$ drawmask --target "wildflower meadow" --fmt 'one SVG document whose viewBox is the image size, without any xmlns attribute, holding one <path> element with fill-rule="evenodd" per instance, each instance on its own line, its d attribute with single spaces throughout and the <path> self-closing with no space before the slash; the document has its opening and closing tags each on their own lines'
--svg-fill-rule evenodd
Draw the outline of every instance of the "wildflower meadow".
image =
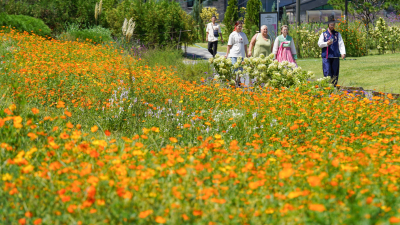
<svg viewBox="0 0 400 225">
<path fill-rule="evenodd" d="M 238 88 L 213 80 L 187 81 L 180 79 L 173 67 L 149 66 L 140 58 L 129 55 L 112 45 L 95 45 L 84 42 L 61 41 L 13 31 L 0 32 L 0 224 L 265 224 L 400 224 L 399 178 L 400 174 L 400 143 L 399 105 L 392 95 L 368 97 L 361 94 L 339 92 L 328 86 L 319 87 L 306 81 L 294 88 L 258 87 Z M 263 78 L 270 75 L 262 73 L 256 76 Z"/>
</svg>

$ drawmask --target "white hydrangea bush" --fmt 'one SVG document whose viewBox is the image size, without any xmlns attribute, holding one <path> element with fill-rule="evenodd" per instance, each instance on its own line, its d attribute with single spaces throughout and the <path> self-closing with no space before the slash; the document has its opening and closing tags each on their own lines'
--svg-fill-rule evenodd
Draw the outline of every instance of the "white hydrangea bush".
<svg viewBox="0 0 400 225">
<path fill-rule="evenodd" d="M 241 62 L 240 58 L 233 66 L 231 60 L 217 54 L 214 59 L 210 59 L 210 63 L 212 63 L 218 75 L 213 78 L 225 81 L 229 81 L 232 83 L 236 82 L 240 77 L 245 77 L 247 74 L 253 81 L 253 85 L 258 86 L 264 83 L 264 86 L 276 88 L 285 87 L 296 87 L 306 83 L 309 80 L 314 77 L 314 73 L 310 71 L 305 71 L 300 67 L 296 67 L 295 64 L 285 61 L 281 63 L 274 59 L 274 55 L 265 56 L 261 54 L 260 57 L 254 57 L 246 58 Z"/>
</svg>

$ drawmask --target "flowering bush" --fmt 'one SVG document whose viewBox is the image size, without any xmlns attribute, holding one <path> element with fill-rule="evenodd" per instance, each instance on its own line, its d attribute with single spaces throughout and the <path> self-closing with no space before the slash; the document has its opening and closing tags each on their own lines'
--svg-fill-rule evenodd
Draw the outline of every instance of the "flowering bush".
<svg viewBox="0 0 400 225">
<path fill-rule="evenodd" d="M 203 7 L 201 12 L 200 15 L 201 19 L 205 22 L 210 22 L 212 16 L 216 16 L 217 21 L 219 19 L 219 15 L 216 8 L 214 7 Z"/>
<path fill-rule="evenodd" d="M 395 26 L 388 26 L 383 18 L 380 17 L 376 22 L 376 24 L 375 29 L 369 31 L 369 33 L 374 40 L 375 45 L 379 52 L 379 54 L 385 54 L 387 50 L 392 50 L 393 53 L 400 42 L 400 28 Z"/>
<path fill-rule="evenodd" d="M 304 58 L 313 57 L 317 58 L 321 57 L 321 49 L 318 45 L 318 41 L 321 34 L 326 31 L 328 25 L 320 23 L 322 24 L 302 24 L 301 28 L 296 25 L 291 25 L 289 30 L 290 34 L 293 38 L 296 45 L 296 49 L 299 57 Z M 363 56 L 367 54 L 366 47 L 366 36 L 364 31 L 364 27 L 358 22 L 354 22 L 346 24 L 345 21 L 341 21 L 337 24 L 335 29 L 340 33 L 344 41 L 346 49 L 346 55 L 356 57 Z"/>
<path fill-rule="evenodd" d="M 297 69 L 295 64 L 285 61 L 281 63 L 273 59 L 275 55 L 271 54 L 267 57 L 261 54 L 261 57 L 256 57 L 244 58 L 243 62 L 240 58 L 233 66 L 231 59 L 225 59 L 225 57 L 217 55 L 215 59 L 209 59 L 210 63 L 213 63 L 215 69 L 218 74 L 215 78 L 229 81 L 233 84 L 238 82 L 237 78 L 242 78 L 248 75 L 250 79 L 254 80 L 255 85 L 265 84 L 267 86 L 276 88 L 298 86 L 305 83 L 315 75 L 310 71 L 303 71 L 299 66 Z"/>
</svg>

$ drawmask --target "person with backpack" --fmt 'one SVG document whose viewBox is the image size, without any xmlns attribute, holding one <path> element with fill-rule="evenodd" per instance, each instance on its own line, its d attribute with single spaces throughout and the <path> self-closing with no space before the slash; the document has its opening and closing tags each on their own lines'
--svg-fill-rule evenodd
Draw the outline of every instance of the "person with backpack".
<svg viewBox="0 0 400 225">
<path fill-rule="evenodd" d="M 223 39 L 222 37 L 220 25 L 216 23 L 216 16 L 212 16 L 211 20 L 212 22 L 207 24 L 206 31 L 206 40 L 208 43 L 208 50 L 213 56 L 214 58 L 217 53 L 218 42 L 218 38 L 221 37 L 221 43 L 223 43 Z"/>
</svg>

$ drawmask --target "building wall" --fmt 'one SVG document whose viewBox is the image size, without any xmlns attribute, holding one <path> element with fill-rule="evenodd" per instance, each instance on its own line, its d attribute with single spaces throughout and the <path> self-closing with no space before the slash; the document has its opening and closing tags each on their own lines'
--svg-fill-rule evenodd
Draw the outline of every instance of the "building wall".
<svg viewBox="0 0 400 225">
<path fill-rule="evenodd" d="M 216 8 L 219 15 L 219 20 L 221 21 L 223 20 L 226 9 L 226 1 L 228 0 L 209 0 L 203 4 L 203 7 L 212 7 Z M 188 0 L 185 1 L 181 0 L 175 0 L 179 2 L 183 10 L 184 10 L 188 13 L 190 13 L 191 12 L 193 7 L 188 7 Z"/>
</svg>

